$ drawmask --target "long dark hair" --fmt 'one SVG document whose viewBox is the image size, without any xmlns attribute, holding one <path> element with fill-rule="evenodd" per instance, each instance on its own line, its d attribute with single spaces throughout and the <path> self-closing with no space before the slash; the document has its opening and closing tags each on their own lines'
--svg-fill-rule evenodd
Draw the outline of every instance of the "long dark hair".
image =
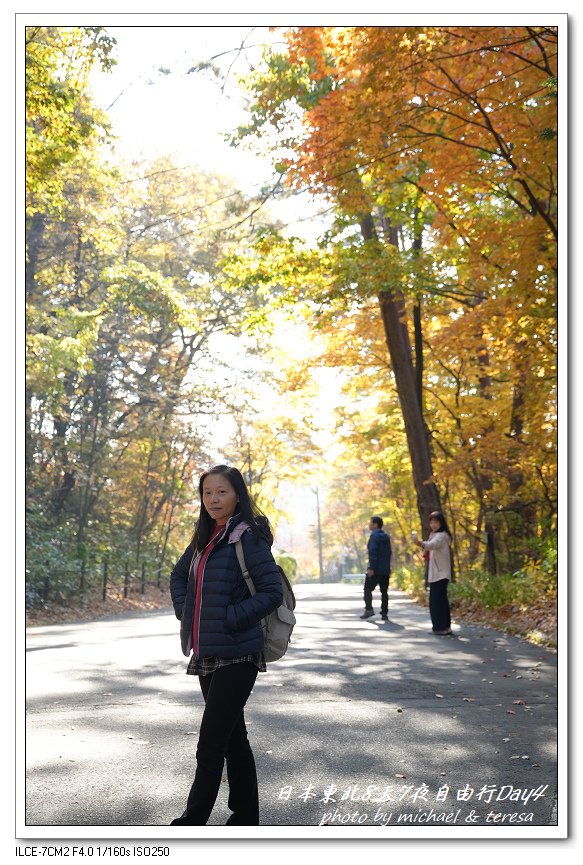
<svg viewBox="0 0 583 865">
<path fill-rule="evenodd" d="M 436 511 L 429 514 L 428 520 L 435 519 L 439 522 L 440 525 L 438 531 L 442 531 L 447 533 L 451 540 L 452 536 L 448 527 L 446 519 L 443 513 L 439 511 Z"/>
<path fill-rule="evenodd" d="M 244 521 L 248 523 L 257 540 L 262 533 L 272 544 L 273 538 L 267 517 L 263 513 L 250 495 L 242 474 L 237 468 L 224 465 L 217 465 L 203 473 L 199 480 L 199 492 L 201 504 L 200 514 L 191 541 L 192 545 L 199 551 L 203 550 L 209 541 L 215 522 L 208 512 L 203 501 L 203 487 L 204 481 L 209 475 L 220 474 L 228 480 L 238 496 L 238 501 L 235 513 L 240 514 Z"/>
</svg>

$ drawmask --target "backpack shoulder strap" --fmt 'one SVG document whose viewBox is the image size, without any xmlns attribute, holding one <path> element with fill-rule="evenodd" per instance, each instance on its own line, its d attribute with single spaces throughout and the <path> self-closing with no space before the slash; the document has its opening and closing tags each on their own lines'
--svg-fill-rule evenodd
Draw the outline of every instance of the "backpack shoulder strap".
<svg viewBox="0 0 583 865">
<path fill-rule="evenodd" d="M 235 546 L 236 554 L 244 578 L 250 593 L 252 596 L 256 594 L 255 586 L 250 576 L 245 562 L 241 540 L 237 540 Z"/>
</svg>

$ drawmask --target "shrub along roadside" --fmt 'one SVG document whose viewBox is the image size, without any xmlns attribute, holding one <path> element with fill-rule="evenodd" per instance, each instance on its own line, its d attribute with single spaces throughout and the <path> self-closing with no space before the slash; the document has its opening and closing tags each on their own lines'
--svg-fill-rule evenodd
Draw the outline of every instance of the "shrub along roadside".
<svg viewBox="0 0 583 865">
<path fill-rule="evenodd" d="M 507 573 L 493 576 L 477 568 L 471 569 L 449 586 L 448 594 L 452 611 L 452 618 L 479 625 L 494 627 L 538 645 L 553 649 L 557 647 L 557 600 L 554 580 L 545 572 L 531 567 L 511 574 Z M 391 585 L 406 592 L 419 603 L 428 606 L 428 596 L 424 583 L 422 568 L 402 566 L 395 569 L 391 576 Z"/>
</svg>

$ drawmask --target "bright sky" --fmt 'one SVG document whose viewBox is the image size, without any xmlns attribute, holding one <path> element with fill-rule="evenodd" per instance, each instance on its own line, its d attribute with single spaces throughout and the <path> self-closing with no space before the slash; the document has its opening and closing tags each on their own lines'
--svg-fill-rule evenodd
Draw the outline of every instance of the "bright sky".
<svg viewBox="0 0 583 865">
<path fill-rule="evenodd" d="M 263 45 L 282 39 L 266 27 L 136 26 L 107 27 L 107 32 L 117 40 L 115 55 L 118 64 L 108 74 L 96 70 L 92 77 L 92 88 L 95 102 L 109 114 L 117 140 L 116 150 L 126 158 L 149 159 L 161 154 L 174 155 L 180 165 L 199 165 L 203 170 L 221 173 L 235 178 L 239 187 L 250 194 L 274 177 L 271 162 L 241 147 L 233 148 L 226 143 L 225 136 L 246 120 L 243 90 L 237 85 L 238 77 L 249 71 L 249 64 L 259 62 Z M 319 209 L 309 194 L 305 193 L 271 206 L 271 213 L 289 226 L 288 231 L 311 240 L 324 230 L 319 219 L 306 220 L 306 216 L 315 216 Z M 228 74 L 225 81 L 217 81 L 210 71 L 188 73 L 192 67 L 220 54 L 216 61 Z M 243 43 L 246 51 L 237 51 Z"/>
<path fill-rule="evenodd" d="M 117 42 L 115 53 L 117 64 L 107 75 L 97 71 L 91 80 L 96 101 L 108 112 L 124 153 L 149 157 L 161 153 L 176 153 L 181 160 L 215 171 L 220 164 L 224 172 L 244 178 L 251 184 L 263 181 L 269 164 L 260 165 L 257 159 L 227 146 L 221 134 L 229 131 L 244 118 L 235 84 L 235 75 L 248 65 L 234 53 L 218 59 L 220 64 L 234 62 L 224 94 L 208 72 L 188 74 L 188 70 L 196 64 L 217 54 L 235 49 L 251 34 L 251 28 L 143 26 L 106 27 Z M 259 39 L 270 34 L 263 29 Z M 169 74 L 160 73 L 160 69 L 169 70 Z"/>
</svg>

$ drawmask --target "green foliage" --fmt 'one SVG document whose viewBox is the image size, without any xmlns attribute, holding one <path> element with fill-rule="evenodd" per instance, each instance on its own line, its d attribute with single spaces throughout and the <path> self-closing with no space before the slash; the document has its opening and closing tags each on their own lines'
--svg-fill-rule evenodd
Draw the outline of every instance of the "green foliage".
<svg viewBox="0 0 583 865">
<path fill-rule="evenodd" d="M 504 608 L 513 607 L 527 608 L 539 599 L 544 592 L 544 575 L 539 571 L 532 570 L 521 572 L 493 575 L 478 567 L 467 567 L 448 588 L 448 595 L 454 609 L 457 602 L 463 602 L 464 607 L 470 608 L 477 606 L 494 611 Z M 422 565 L 415 567 L 400 565 L 393 570 L 390 584 L 418 599 L 424 599 L 427 591 L 424 584 L 424 570 Z"/>
<path fill-rule="evenodd" d="M 475 602 L 489 609 L 495 609 L 515 605 L 522 607 L 530 604 L 539 597 L 540 588 L 536 579 L 521 573 L 504 573 L 493 575 L 477 567 L 473 567 L 466 570 L 450 588 L 450 597 L 454 602 L 458 598 L 470 603 Z"/>
<path fill-rule="evenodd" d="M 424 582 L 424 570 L 421 564 L 417 567 L 410 566 L 400 565 L 393 569 L 391 576 L 391 585 L 407 593 L 416 598 L 424 598 L 426 593 Z"/>
<path fill-rule="evenodd" d="M 530 552 L 522 567 L 512 575 L 521 580 L 533 582 L 541 592 L 556 593 L 558 578 L 558 540 L 556 532 L 550 531 L 539 538 L 532 538 L 530 544 Z"/>
<path fill-rule="evenodd" d="M 69 522 L 55 527 L 40 508 L 27 512 L 26 553 L 26 607 L 41 606 L 56 600 L 61 601 L 75 594 L 78 587 L 79 573 L 79 562 L 71 558 L 70 552 L 72 537 L 72 526 Z"/>
<path fill-rule="evenodd" d="M 285 572 L 291 584 L 293 584 L 296 580 L 298 568 L 298 564 L 295 558 L 287 554 L 281 554 L 274 557 L 277 563 Z"/>
<path fill-rule="evenodd" d="M 60 210 L 64 204 L 62 170 L 91 139 L 102 140 L 106 133 L 107 123 L 106 116 L 92 105 L 86 91 L 88 72 L 95 63 L 107 70 L 114 62 L 111 55 L 115 42 L 101 27 L 64 28 L 60 27 L 28 27 L 26 43 L 26 102 L 27 212 L 31 214 L 41 209 Z"/>
<path fill-rule="evenodd" d="M 284 134 L 297 114 L 296 109 L 308 109 L 313 107 L 333 89 L 333 79 L 329 76 L 321 76 L 316 79 L 310 74 L 313 70 L 309 61 L 298 63 L 292 63 L 288 55 L 267 47 L 263 54 L 261 67 L 242 78 L 240 82 L 249 95 L 249 106 L 250 122 L 239 127 L 229 138 L 231 144 L 237 145 L 249 135 L 261 136 L 266 135 L 268 126 L 273 126 L 279 134 Z M 269 113 L 264 112 L 266 103 L 269 107 Z"/>
</svg>

